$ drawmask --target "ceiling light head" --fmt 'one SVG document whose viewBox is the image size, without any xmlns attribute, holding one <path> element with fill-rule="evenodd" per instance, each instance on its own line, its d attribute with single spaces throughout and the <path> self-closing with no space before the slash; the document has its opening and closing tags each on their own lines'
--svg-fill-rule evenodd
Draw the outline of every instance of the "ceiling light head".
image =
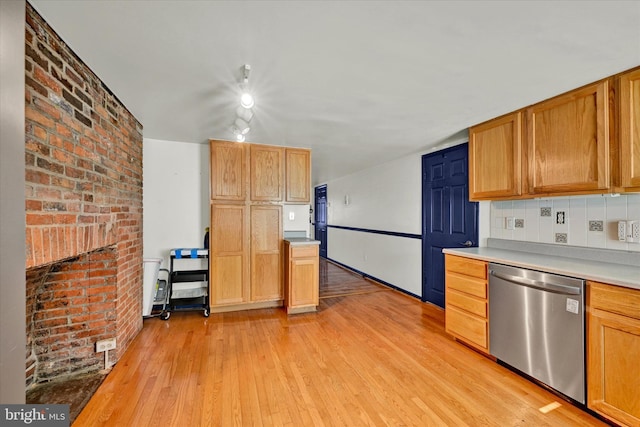
<svg viewBox="0 0 640 427">
<path fill-rule="evenodd" d="M 253 112 L 251 109 L 245 108 L 244 108 L 240 106 L 236 110 L 237 116 L 243 120 L 248 123 L 252 120 L 253 116 Z"/>
<path fill-rule="evenodd" d="M 235 123 L 235 128 L 239 134 L 240 133 L 246 135 L 250 130 L 249 124 L 240 118 L 237 118 L 234 123 Z"/>
<path fill-rule="evenodd" d="M 236 137 L 237 142 L 244 142 L 245 140 L 245 135 L 244 135 L 240 133 L 241 134 L 237 134 Z"/>
<path fill-rule="evenodd" d="M 253 108 L 254 104 L 255 106 L 255 101 L 252 95 L 248 92 L 243 92 L 240 99 L 240 104 L 243 108 L 248 109 Z"/>
</svg>

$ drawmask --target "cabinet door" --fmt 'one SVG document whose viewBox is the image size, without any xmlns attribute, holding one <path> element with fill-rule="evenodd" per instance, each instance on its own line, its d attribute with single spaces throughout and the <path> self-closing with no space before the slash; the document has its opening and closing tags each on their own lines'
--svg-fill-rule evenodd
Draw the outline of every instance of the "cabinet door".
<svg viewBox="0 0 640 427">
<path fill-rule="evenodd" d="M 222 141 L 210 140 L 210 174 L 211 178 L 210 189 L 210 198 L 213 200 L 228 200 L 241 201 L 246 199 L 246 158 L 245 147 L 243 144 L 226 141 Z"/>
<path fill-rule="evenodd" d="M 310 151 L 303 149 L 287 149 L 285 151 L 286 179 L 286 193 L 285 198 L 286 202 L 310 203 Z"/>
<path fill-rule="evenodd" d="M 215 306 L 241 303 L 248 301 L 248 286 L 249 282 L 248 269 L 248 239 L 246 217 L 246 207 L 242 205 L 225 205 L 211 204 L 210 250 L 210 282 L 211 292 L 210 305 Z"/>
<path fill-rule="evenodd" d="M 282 252 L 283 233 L 282 228 L 282 205 L 253 205 L 251 211 L 251 301 L 279 300 L 283 299 Z"/>
<path fill-rule="evenodd" d="M 556 193 L 579 193 L 600 192 L 609 188 L 609 82 L 603 81 L 535 105 L 527 109 L 527 138 L 529 161 L 529 189 L 533 194 Z"/>
<path fill-rule="evenodd" d="M 290 294 L 290 307 L 313 305 L 318 305 L 319 301 L 319 261 L 317 257 L 303 258 L 292 258 L 290 262 Z"/>
<path fill-rule="evenodd" d="M 589 348 L 587 364 L 588 404 L 589 408 L 616 421 L 621 424 L 630 425 L 640 425 L 640 399 L 638 393 L 640 389 L 640 320 L 592 308 L 588 321 L 589 335 Z"/>
<path fill-rule="evenodd" d="M 508 197 L 513 198 L 522 195 L 522 112 L 516 112 L 470 128 L 469 133 L 469 194 L 470 200 L 496 199 Z"/>
<path fill-rule="evenodd" d="M 626 191 L 640 191 L 640 69 L 620 76 L 620 129 L 619 133 L 620 143 L 620 164 L 622 185 Z"/>
<path fill-rule="evenodd" d="M 250 149 L 250 162 L 251 166 L 250 177 L 251 201 L 282 201 L 284 188 L 284 148 L 281 147 L 251 144 Z"/>
</svg>

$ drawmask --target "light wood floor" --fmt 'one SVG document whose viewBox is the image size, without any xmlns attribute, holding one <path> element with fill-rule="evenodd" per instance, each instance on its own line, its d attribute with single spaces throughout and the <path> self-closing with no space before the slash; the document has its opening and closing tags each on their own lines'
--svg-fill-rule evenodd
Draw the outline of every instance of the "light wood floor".
<svg viewBox="0 0 640 427">
<path fill-rule="evenodd" d="M 373 285 L 369 292 L 322 298 L 318 313 L 287 316 L 282 308 L 214 314 L 205 319 L 200 312 L 173 313 L 168 321 L 147 319 L 141 332 L 73 424 L 79 426 L 337 426 L 566 426 L 606 425 L 586 413 L 449 338 L 444 332 L 442 310 L 402 294 Z M 325 265 L 325 284 L 332 280 L 347 293 L 349 289 L 333 278 L 346 273 L 332 265 Z M 545 414 L 539 409 L 555 402 L 560 406 Z M 354 279 L 354 288 L 366 284 Z"/>
</svg>

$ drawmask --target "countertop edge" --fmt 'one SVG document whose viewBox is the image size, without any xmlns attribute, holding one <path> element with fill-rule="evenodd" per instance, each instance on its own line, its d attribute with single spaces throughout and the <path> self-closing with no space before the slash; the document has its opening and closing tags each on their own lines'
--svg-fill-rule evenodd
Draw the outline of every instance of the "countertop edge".
<svg viewBox="0 0 640 427">
<path fill-rule="evenodd" d="M 287 242 L 292 246 L 317 245 L 320 245 L 321 242 L 313 239 L 305 238 L 284 238 L 283 240 Z"/>
<path fill-rule="evenodd" d="M 640 267 L 636 267 L 602 262 L 587 262 L 574 258 L 566 258 L 525 252 L 483 247 L 467 248 L 462 249 L 448 248 L 442 249 L 443 253 L 491 262 L 500 263 L 574 277 L 632 289 L 640 290 Z"/>
</svg>

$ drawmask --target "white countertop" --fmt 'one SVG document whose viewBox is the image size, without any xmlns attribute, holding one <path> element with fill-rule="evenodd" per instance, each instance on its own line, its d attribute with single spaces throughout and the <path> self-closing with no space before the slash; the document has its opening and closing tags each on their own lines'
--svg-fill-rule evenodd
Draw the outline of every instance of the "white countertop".
<svg viewBox="0 0 640 427">
<path fill-rule="evenodd" d="M 546 255 L 534 253 L 485 247 L 477 247 L 475 248 L 451 249 L 443 249 L 444 253 L 492 262 L 505 264 L 584 279 L 636 289 L 640 289 L 640 266 L 632 266 L 605 262 L 587 261 L 581 259 Z"/>
<path fill-rule="evenodd" d="M 320 245 L 321 242 L 313 239 L 307 238 L 284 238 L 284 240 L 290 243 L 290 245 L 294 246 L 311 245 Z"/>
</svg>

